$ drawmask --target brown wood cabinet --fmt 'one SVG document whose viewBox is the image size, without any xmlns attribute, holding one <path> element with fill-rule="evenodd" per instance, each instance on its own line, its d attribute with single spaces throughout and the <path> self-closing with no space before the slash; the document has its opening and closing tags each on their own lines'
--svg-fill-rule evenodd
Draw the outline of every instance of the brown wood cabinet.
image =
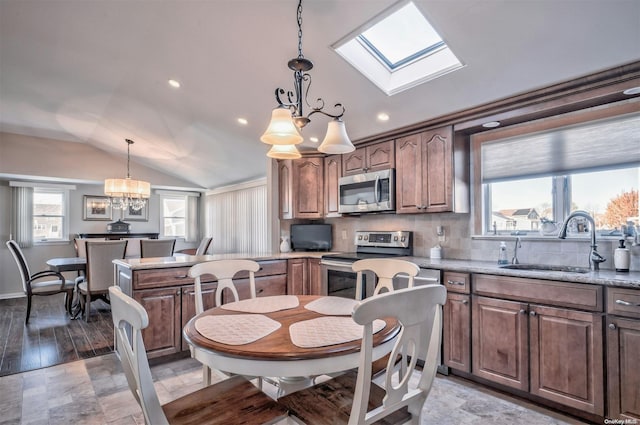
<svg viewBox="0 0 640 425">
<path fill-rule="evenodd" d="M 324 158 L 324 191 L 325 213 L 325 217 L 338 217 L 342 215 L 338 212 L 339 206 L 339 180 L 342 175 L 342 155 L 332 155 Z"/>
<path fill-rule="evenodd" d="M 473 275 L 472 373 L 479 377 L 530 393 L 537 396 L 590 414 L 604 416 L 604 352 L 603 339 L 602 286 L 488 275 Z M 585 312 L 564 307 L 581 308 Z"/>
<path fill-rule="evenodd" d="M 309 270 L 309 295 L 322 295 L 323 293 L 322 288 L 320 259 L 316 258 L 308 258 Z"/>
<path fill-rule="evenodd" d="M 350 153 L 342 155 L 342 175 L 345 176 L 388 169 L 395 168 L 395 157 L 394 140 L 377 143 L 359 148 Z"/>
<path fill-rule="evenodd" d="M 607 292 L 607 328 L 606 332 L 607 348 L 608 418 L 636 420 L 640 419 L 640 346 L 640 290 L 628 288 L 622 288 L 608 287 Z"/>
<path fill-rule="evenodd" d="M 321 278 L 320 259 L 311 258 L 288 259 L 287 290 L 287 294 L 292 295 L 321 295 Z"/>
<path fill-rule="evenodd" d="M 444 284 L 447 288 L 447 301 L 443 308 L 443 363 L 448 367 L 469 373 L 471 372 L 471 305 L 469 292 L 470 288 L 469 284 L 470 278 L 468 274 L 464 273 L 444 272 L 443 277 Z"/>
<path fill-rule="evenodd" d="M 454 139 L 452 126 L 446 126 L 441 128 L 430 130 L 396 139 L 396 213 L 468 212 L 469 208 L 468 175 L 468 147 L 463 139 Z"/>
<path fill-rule="evenodd" d="M 473 296 L 472 300 L 473 316 L 472 341 L 472 370 L 474 375 L 510 387 L 525 391 L 529 390 L 528 374 L 529 370 L 528 323 L 525 303 Z"/>
<path fill-rule="evenodd" d="M 193 281 L 188 275 L 189 267 L 177 267 L 139 270 L 133 270 L 117 265 L 117 282 L 124 292 L 130 295 L 146 308 L 149 318 L 149 326 L 143 330 L 143 337 L 148 357 L 153 358 L 177 353 L 188 348 L 182 339 L 182 328 L 195 314 L 195 293 Z M 255 275 L 257 296 L 284 295 L 287 289 L 287 260 L 266 260 L 259 262 L 261 268 Z M 215 306 L 215 292 L 217 285 L 213 276 L 203 276 L 203 301 L 205 309 Z M 240 299 L 249 298 L 250 290 L 248 273 L 238 274 L 234 282 Z M 224 293 L 222 298 L 223 303 L 228 302 L 230 294 Z"/>
<path fill-rule="evenodd" d="M 279 197 L 279 211 L 281 219 L 308 218 L 322 218 L 324 214 L 324 157 L 305 157 L 294 160 L 282 160 L 278 161 Z"/>
</svg>

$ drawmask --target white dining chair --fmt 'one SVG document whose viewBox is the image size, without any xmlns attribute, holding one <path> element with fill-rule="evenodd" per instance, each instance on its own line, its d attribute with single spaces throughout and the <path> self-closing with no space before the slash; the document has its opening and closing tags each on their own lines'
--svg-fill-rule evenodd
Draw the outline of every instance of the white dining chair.
<svg viewBox="0 0 640 425">
<path fill-rule="evenodd" d="M 404 260 L 390 258 L 361 259 L 352 264 L 352 269 L 357 272 L 356 285 L 356 299 L 361 300 L 363 291 L 363 271 L 372 271 L 378 279 L 372 297 L 381 293 L 394 291 L 393 278 L 400 274 L 408 275 L 408 282 L 407 287 L 413 287 L 415 277 L 420 272 L 420 268 L 414 263 Z M 387 370 L 388 355 L 374 362 L 372 366 L 372 373 L 374 377 L 381 375 Z M 406 367 L 402 359 L 401 354 L 396 360 L 394 366 Z"/>
<path fill-rule="evenodd" d="M 142 336 L 142 332 L 149 324 L 148 314 L 142 305 L 122 292 L 120 287 L 114 286 L 109 288 L 116 341 L 116 352 L 121 362 L 131 392 L 142 409 L 146 425 L 181 424 L 223 425 L 234 424 L 272 424 L 286 418 L 288 411 L 257 388 L 242 376 L 235 376 L 191 393 L 165 404 L 161 405 L 154 385 Z"/>
<path fill-rule="evenodd" d="M 365 259 L 356 261 L 352 265 L 353 271 L 357 272 L 356 283 L 356 299 L 361 300 L 363 292 L 363 272 L 367 270 L 374 272 L 377 278 L 377 282 L 374 291 L 373 296 L 385 291 L 394 291 L 393 278 L 399 274 L 405 274 L 409 276 L 408 283 L 408 288 L 413 286 L 415 276 L 420 272 L 420 268 L 414 263 L 404 260 L 389 258 L 377 258 L 375 259 Z"/>
<path fill-rule="evenodd" d="M 290 394 L 278 399 L 278 403 L 289 409 L 291 416 L 301 423 L 312 425 L 368 425 L 386 418 L 385 423 L 402 423 L 421 424 L 422 408 L 432 387 L 436 372 L 442 323 L 442 306 L 446 300 L 446 288 L 441 285 L 425 285 L 388 292 L 365 299 L 355 307 L 352 317 L 355 322 L 363 326 L 362 340 L 358 371 L 352 371 L 305 389 Z M 401 330 L 391 352 L 391 359 L 404 352 L 410 356 L 410 361 L 406 369 L 386 374 L 383 385 L 372 384 L 373 321 L 393 316 L 401 323 Z M 410 379 L 416 369 L 418 358 L 426 359 L 417 383 Z"/>
<path fill-rule="evenodd" d="M 195 299 L 196 314 L 202 313 L 205 309 L 201 280 L 202 275 L 212 275 L 216 277 L 217 281 L 217 287 L 215 291 L 215 301 L 214 305 L 209 304 L 206 308 L 218 307 L 224 302 L 222 297 L 225 290 L 231 293 L 234 301 L 239 301 L 239 294 L 233 282 L 233 278 L 240 272 L 245 271 L 249 271 L 250 298 L 256 298 L 255 273 L 260 269 L 260 265 L 256 262 L 252 260 L 238 259 L 221 260 L 205 262 L 194 265 L 189 270 L 188 275 L 194 279 Z M 211 381 L 211 369 L 207 366 L 203 364 L 203 381 L 205 385 L 210 385 Z M 259 388 L 263 382 L 259 379 Z"/>
</svg>

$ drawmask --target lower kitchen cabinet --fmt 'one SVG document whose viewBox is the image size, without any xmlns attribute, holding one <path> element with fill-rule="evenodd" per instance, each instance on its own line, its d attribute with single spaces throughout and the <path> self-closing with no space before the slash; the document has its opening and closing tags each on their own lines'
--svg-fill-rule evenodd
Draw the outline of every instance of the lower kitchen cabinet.
<svg viewBox="0 0 640 425">
<path fill-rule="evenodd" d="M 604 377 L 603 292 L 601 286 L 501 276 L 474 275 L 472 303 L 472 375 L 537 396 L 591 415 L 604 416 Z"/>
<path fill-rule="evenodd" d="M 447 290 L 447 300 L 443 308 L 443 362 L 445 366 L 468 373 L 471 373 L 471 305 L 469 292 L 470 288 L 470 275 L 465 273 L 444 272 L 443 277 L 443 282 Z"/>
<path fill-rule="evenodd" d="M 149 326 L 141 332 L 149 358 L 161 357 L 187 350 L 189 346 L 182 340 L 182 328 L 195 314 L 195 291 L 192 279 L 188 277 L 188 267 L 131 270 L 118 266 L 118 284 L 127 294 L 130 290 L 133 297 L 146 309 L 149 317 Z M 285 295 L 287 290 L 287 260 L 282 260 L 259 261 L 260 269 L 255 275 L 256 292 L 257 296 Z M 215 307 L 215 292 L 217 285 L 212 276 L 207 276 L 202 284 L 204 309 Z M 250 283 L 248 273 L 239 274 L 234 282 L 240 299 L 250 298 Z M 222 297 L 223 303 L 230 302 L 232 295 L 226 290 Z"/>
<path fill-rule="evenodd" d="M 529 389 L 528 375 L 529 371 L 528 322 L 526 314 L 526 304 L 518 302 L 474 296 L 472 300 L 474 318 L 473 323 L 472 336 L 473 342 L 472 349 L 473 375 L 510 387 L 525 391 Z"/>
<path fill-rule="evenodd" d="M 607 327 L 606 331 L 607 342 L 608 418 L 640 420 L 640 290 L 608 287 L 607 292 Z"/>
<path fill-rule="evenodd" d="M 321 280 L 320 259 L 311 258 L 288 259 L 287 272 L 287 294 L 292 295 L 322 295 Z"/>
<path fill-rule="evenodd" d="M 530 368 L 530 392 L 535 395 L 584 411 L 604 416 L 604 385 L 603 314 L 556 308 L 531 304 L 529 312 Z"/>
</svg>

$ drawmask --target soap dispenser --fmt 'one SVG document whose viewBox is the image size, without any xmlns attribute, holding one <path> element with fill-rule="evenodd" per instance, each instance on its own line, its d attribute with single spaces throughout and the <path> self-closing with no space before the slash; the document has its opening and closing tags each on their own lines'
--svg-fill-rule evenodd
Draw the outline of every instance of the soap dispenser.
<svg viewBox="0 0 640 425">
<path fill-rule="evenodd" d="M 630 250 L 625 247 L 625 239 L 620 239 L 619 242 L 619 247 L 615 249 L 614 258 L 614 263 L 616 272 L 629 272 L 630 262 Z"/>
<path fill-rule="evenodd" d="M 500 241 L 499 252 L 498 263 L 499 265 L 508 264 L 507 253 L 507 248 L 506 244 L 503 240 L 501 243 Z"/>
</svg>

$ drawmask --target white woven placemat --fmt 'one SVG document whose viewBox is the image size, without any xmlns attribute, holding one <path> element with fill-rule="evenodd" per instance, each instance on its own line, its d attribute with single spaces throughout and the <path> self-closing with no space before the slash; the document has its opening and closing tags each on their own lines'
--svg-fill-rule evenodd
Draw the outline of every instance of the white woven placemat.
<svg viewBox="0 0 640 425">
<path fill-rule="evenodd" d="M 222 305 L 221 308 L 228 310 L 252 313 L 268 313 L 298 307 L 299 301 L 297 297 L 293 295 L 279 295 L 277 296 L 260 297 L 256 298 L 243 300 Z"/>
<path fill-rule="evenodd" d="M 362 338 L 363 326 L 355 323 L 351 317 L 342 317 L 328 316 L 308 320 L 292 324 L 289 329 L 291 339 L 293 344 L 302 348 L 312 348 L 344 343 Z M 373 323 L 374 334 L 383 329 L 386 325 L 385 320 L 376 319 Z"/>
<path fill-rule="evenodd" d="M 242 314 L 238 315 L 226 315 L 206 316 L 196 320 L 195 327 L 198 332 L 205 337 L 214 341 L 230 345 L 241 345 L 253 342 L 268 335 L 281 327 L 280 323 L 265 316 L 260 314 Z"/>
<path fill-rule="evenodd" d="M 306 309 L 325 315 L 346 315 L 350 316 L 352 314 L 354 307 L 360 302 L 355 300 L 341 297 L 330 296 L 317 299 L 305 305 Z"/>
</svg>

